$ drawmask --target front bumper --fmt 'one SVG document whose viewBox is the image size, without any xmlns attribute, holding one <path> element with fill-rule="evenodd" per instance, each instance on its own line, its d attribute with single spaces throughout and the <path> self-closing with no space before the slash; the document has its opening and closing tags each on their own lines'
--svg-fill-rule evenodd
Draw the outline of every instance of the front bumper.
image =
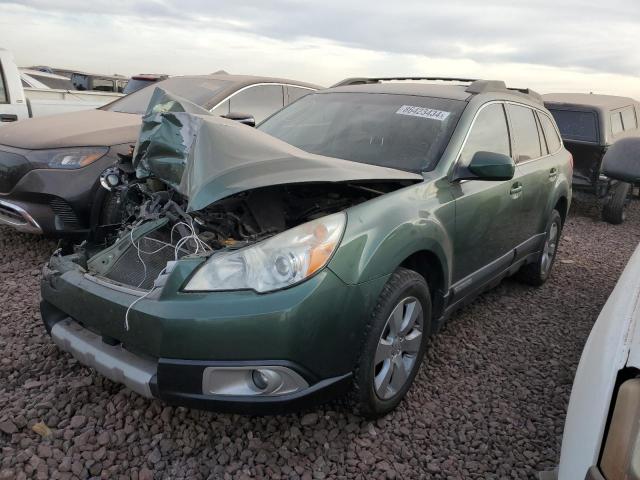
<svg viewBox="0 0 640 480">
<path fill-rule="evenodd" d="M 51 338 L 59 348 L 71 354 L 82 363 L 94 369 L 104 376 L 115 382 L 123 384 L 130 389 L 147 398 L 158 398 L 172 404 L 184 405 L 202 409 L 250 414 L 282 413 L 305 408 L 329 400 L 345 393 L 350 386 L 351 374 L 325 379 L 294 393 L 270 396 L 220 395 L 203 394 L 202 380 L 204 371 L 208 369 L 238 367 L 242 368 L 261 367 L 273 367 L 293 372 L 301 369 L 288 362 L 262 361 L 243 365 L 226 362 L 175 361 L 168 359 L 156 359 L 131 353 L 120 344 L 112 345 L 105 343 L 100 336 L 83 327 L 69 317 L 53 322 L 45 307 L 43 311 L 43 321 L 51 323 Z"/>
<path fill-rule="evenodd" d="M 201 293 L 182 293 L 179 288 L 193 271 L 194 263 L 185 260 L 178 262 L 161 290 L 141 300 L 140 293 L 91 278 L 76 265 L 63 259 L 46 268 L 43 275 L 41 312 L 44 323 L 58 345 L 104 375 L 146 396 L 157 397 L 169 403 L 223 411 L 246 413 L 276 413 L 297 409 L 341 395 L 349 388 L 351 373 L 358 358 L 365 321 L 387 279 L 383 277 L 360 285 L 346 285 L 328 268 L 298 286 L 264 295 L 246 291 Z M 219 395 L 204 387 L 207 369 L 269 367 L 286 368 L 305 380 L 305 388 L 276 395 Z M 125 312 L 138 299 L 129 314 L 129 331 L 124 328 Z"/>
<path fill-rule="evenodd" d="M 60 169 L 32 168 L 25 157 L 20 157 L 26 167 L 14 175 L 11 182 L 0 183 L 0 224 L 8 225 L 22 232 L 55 236 L 84 235 L 90 231 L 94 205 L 96 193 L 98 187 L 100 174 L 115 162 L 122 147 L 118 145 L 111 148 L 108 153 L 88 166 L 77 169 Z M 0 179 L 9 166 L 3 164 L 0 156 Z M 22 165 L 12 165 L 14 170 Z"/>
</svg>

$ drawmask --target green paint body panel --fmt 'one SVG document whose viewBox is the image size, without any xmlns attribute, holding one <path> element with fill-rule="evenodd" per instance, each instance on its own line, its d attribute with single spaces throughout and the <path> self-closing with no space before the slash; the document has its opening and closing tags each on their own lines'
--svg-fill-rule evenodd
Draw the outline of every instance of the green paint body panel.
<svg viewBox="0 0 640 480">
<path fill-rule="evenodd" d="M 438 260 L 424 269 L 439 269 L 444 306 L 449 296 L 505 271 L 518 259 L 537 254 L 549 215 L 555 205 L 563 205 L 565 215 L 571 200 L 571 168 L 568 152 L 562 148 L 555 154 L 516 166 L 514 178 L 504 181 L 460 180 L 455 179 L 455 162 L 477 112 L 486 102 L 503 101 L 521 102 L 542 111 L 541 104 L 502 92 L 498 94 L 479 94 L 471 97 L 442 157 L 433 171 L 423 173 L 424 180 L 347 209 L 347 224 L 341 243 L 326 268 L 305 282 L 280 291 L 264 294 L 247 291 L 203 293 L 185 293 L 180 290 L 201 260 L 187 259 L 179 261 L 158 296 L 139 300 L 131 310 L 129 331 L 124 330 L 125 311 L 137 296 L 92 281 L 67 259 L 54 257 L 49 267 L 54 271 L 42 281 L 42 296 L 46 301 L 98 333 L 118 339 L 130 350 L 155 357 L 195 360 L 287 360 L 306 368 L 320 379 L 342 375 L 352 371 L 358 359 L 366 323 L 389 276 L 408 258 L 421 251 Z"/>
<path fill-rule="evenodd" d="M 386 280 L 386 276 L 356 286 L 347 286 L 327 268 L 306 282 L 288 289 L 268 294 L 260 294 L 250 291 L 204 293 L 182 293 L 173 287 L 181 285 L 199 262 L 184 261 L 174 270 L 159 298 L 142 299 L 134 306 L 129 315 L 130 331 L 124 329 L 125 311 L 137 297 L 95 282 L 76 269 L 52 276 L 42 284 L 42 295 L 45 300 L 97 333 L 120 340 L 129 350 L 156 358 L 160 357 L 193 360 L 288 360 L 303 366 L 320 378 L 341 375 L 350 371 L 356 360 L 357 350 L 351 347 L 359 344 L 366 314 L 373 306 Z"/>
</svg>

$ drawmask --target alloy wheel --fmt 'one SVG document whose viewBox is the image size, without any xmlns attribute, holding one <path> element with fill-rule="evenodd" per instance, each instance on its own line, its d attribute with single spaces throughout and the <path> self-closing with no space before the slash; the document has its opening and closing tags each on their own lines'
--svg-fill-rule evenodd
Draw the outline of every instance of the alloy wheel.
<svg viewBox="0 0 640 480">
<path fill-rule="evenodd" d="M 424 316 L 422 306 L 418 299 L 411 296 L 403 299 L 398 303 L 389 316 L 384 327 L 377 346 L 374 362 L 374 389 L 378 397 L 383 400 L 390 399 L 402 389 L 409 379 L 416 364 L 418 354 L 420 350 L 424 328 Z"/>
<path fill-rule="evenodd" d="M 558 238 L 559 228 L 558 224 L 554 221 L 551 225 L 550 229 L 545 242 L 543 250 L 541 268 L 542 266 L 542 272 L 545 276 L 547 274 L 550 268 L 554 258 L 557 246 Z"/>
</svg>

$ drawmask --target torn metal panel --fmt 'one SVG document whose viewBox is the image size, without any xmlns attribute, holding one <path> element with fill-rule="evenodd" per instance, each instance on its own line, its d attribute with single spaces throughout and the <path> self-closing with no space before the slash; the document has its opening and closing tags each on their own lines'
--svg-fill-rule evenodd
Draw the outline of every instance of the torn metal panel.
<svg viewBox="0 0 640 480">
<path fill-rule="evenodd" d="M 188 210 L 192 211 L 201 209 L 220 199 L 236 193 L 266 186 L 318 182 L 342 182 L 406 180 L 415 182 L 424 180 L 421 175 L 394 169 L 310 154 L 255 129 L 211 114 L 197 106 L 157 88 L 145 114 L 139 140 L 134 153 L 134 164 L 139 179 L 152 175 L 158 177 L 189 199 Z"/>
</svg>

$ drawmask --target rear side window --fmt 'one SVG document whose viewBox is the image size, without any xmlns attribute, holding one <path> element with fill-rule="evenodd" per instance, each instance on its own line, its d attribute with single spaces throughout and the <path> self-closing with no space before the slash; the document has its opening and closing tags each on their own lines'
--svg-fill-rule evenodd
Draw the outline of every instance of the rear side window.
<svg viewBox="0 0 640 480">
<path fill-rule="evenodd" d="M 540 121 L 547 144 L 549 152 L 552 154 L 558 151 L 561 147 L 561 141 L 553 124 L 550 118 L 543 114 L 537 114 Z"/>
<path fill-rule="evenodd" d="M 516 163 L 538 158 L 542 155 L 539 135 L 533 110 L 523 106 L 507 104 L 512 130 L 512 137 L 514 138 L 516 158 Z"/>
<path fill-rule="evenodd" d="M 635 112 L 633 107 L 628 107 L 621 111 L 623 126 L 625 131 L 637 129 L 637 121 Z"/>
<path fill-rule="evenodd" d="M 460 166 L 467 167 L 475 153 L 479 151 L 484 151 L 503 154 L 509 156 L 511 155 L 510 147 L 509 134 L 503 104 L 491 104 L 480 111 L 476 118 L 460 156 Z"/>
<path fill-rule="evenodd" d="M 277 111 L 283 108 L 284 104 L 283 89 L 282 85 L 258 85 L 246 89 L 231 97 L 230 100 L 230 112 L 250 114 L 255 118 L 256 123 L 259 123 Z"/>
<path fill-rule="evenodd" d="M 615 112 L 611 114 L 611 130 L 613 135 L 617 135 L 623 131 L 623 127 L 621 113 L 619 112 Z"/>
<path fill-rule="evenodd" d="M 598 132 L 597 121 L 595 113 L 590 111 L 567 110 L 553 109 L 549 109 L 557 124 L 563 139 L 568 140 L 597 143 L 599 141 L 598 136 Z"/>
</svg>

